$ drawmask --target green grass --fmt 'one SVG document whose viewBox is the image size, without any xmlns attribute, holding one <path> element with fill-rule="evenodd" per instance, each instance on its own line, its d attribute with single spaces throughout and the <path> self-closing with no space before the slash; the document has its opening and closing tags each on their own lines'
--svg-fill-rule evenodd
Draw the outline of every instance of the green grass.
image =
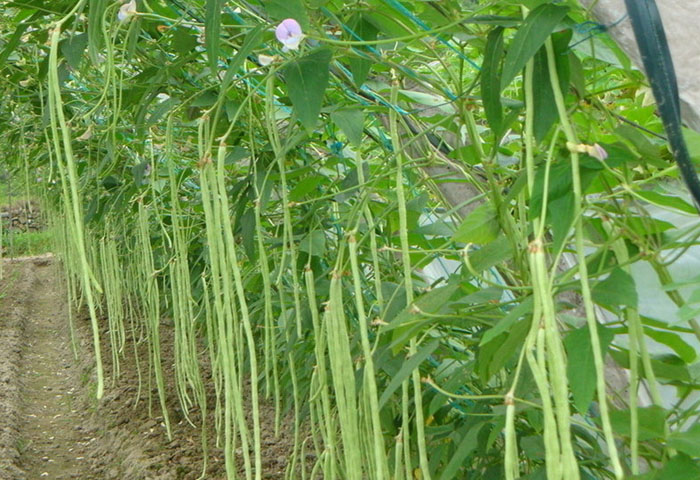
<svg viewBox="0 0 700 480">
<path fill-rule="evenodd" d="M 3 257 L 13 257 L 35 255 L 50 252 L 52 245 L 50 232 L 46 230 L 40 231 L 31 231 L 25 232 L 9 231 L 4 229 L 2 239 L 2 245 L 4 249 Z"/>
</svg>

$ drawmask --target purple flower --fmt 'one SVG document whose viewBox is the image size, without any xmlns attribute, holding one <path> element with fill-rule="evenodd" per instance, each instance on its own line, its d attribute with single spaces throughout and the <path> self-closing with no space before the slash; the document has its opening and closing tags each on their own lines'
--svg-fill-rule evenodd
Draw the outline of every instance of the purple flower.
<svg viewBox="0 0 700 480">
<path fill-rule="evenodd" d="M 119 21 L 123 22 L 129 18 L 133 15 L 137 13 L 136 6 L 136 0 L 131 0 L 128 2 L 123 4 L 120 8 L 117 16 Z"/>
<path fill-rule="evenodd" d="M 276 28 L 276 37 L 283 45 L 283 51 L 296 50 L 299 48 L 300 43 L 304 36 L 301 27 L 297 21 L 291 18 L 289 18 L 282 21 Z"/>
<path fill-rule="evenodd" d="M 591 146 L 591 150 L 589 151 L 589 155 L 601 161 L 603 161 L 608 158 L 608 154 L 606 150 L 601 146 L 597 143 L 595 143 Z"/>
</svg>

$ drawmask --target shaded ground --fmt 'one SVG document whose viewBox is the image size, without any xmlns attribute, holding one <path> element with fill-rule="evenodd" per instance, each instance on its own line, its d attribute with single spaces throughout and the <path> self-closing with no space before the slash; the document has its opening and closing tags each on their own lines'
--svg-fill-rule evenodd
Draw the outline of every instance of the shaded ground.
<svg viewBox="0 0 700 480">
<path fill-rule="evenodd" d="M 102 336 L 104 349 L 106 392 L 101 403 L 94 400 L 94 378 L 89 320 L 83 315 L 76 318 L 76 341 L 81 357 L 77 362 L 73 355 L 68 327 L 67 306 L 60 267 L 51 256 L 3 260 L 4 275 L 0 283 L 0 423 L 0 480 L 65 479 L 199 479 L 204 469 L 201 431 L 183 420 L 172 384 L 167 386 L 174 441 L 168 441 L 161 419 L 155 388 L 149 403 L 148 365 L 145 347 L 139 349 L 142 390 L 137 397 L 139 380 L 133 348 L 128 348 L 116 384 L 111 383 L 111 364 L 106 331 Z M 283 478 L 291 445 L 290 425 L 286 424 L 279 438 L 274 435 L 272 415 L 263 415 L 262 435 L 264 466 L 263 479 Z M 225 479 L 222 454 L 213 435 L 213 419 L 210 411 L 209 458 L 204 479 Z M 163 325 L 163 363 L 166 377 L 172 379 L 172 350 L 167 347 L 173 331 Z M 262 406 L 262 413 L 273 409 Z M 196 413 L 192 419 L 199 424 Z"/>
</svg>

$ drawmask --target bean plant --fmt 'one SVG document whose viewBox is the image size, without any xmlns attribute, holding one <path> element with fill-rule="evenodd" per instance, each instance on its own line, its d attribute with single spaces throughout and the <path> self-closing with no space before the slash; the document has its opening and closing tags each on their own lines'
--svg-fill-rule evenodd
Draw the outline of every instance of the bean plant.
<svg viewBox="0 0 700 480">
<path fill-rule="evenodd" d="M 131 352 L 146 352 L 147 365 L 138 364 L 138 397 L 156 406 L 167 436 L 172 436 L 162 352 L 173 351 L 175 393 L 185 419 L 202 432 L 203 454 L 208 456 L 207 431 L 214 430 L 229 478 L 263 479 L 262 415 L 273 415 L 278 435 L 287 420 L 293 424 L 286 478 L 363 479 L 541 478 L 700 479 L 696 344 L 700 337 L 697 278 L 677 278 L 672 266 L 698 243 L 697 211 L 683 191 L 644 77 L 576 1 L 519 1 L 151 0 L 6 1 L 0 24 L 0 140 L 4 163 L 43 201 L 65 272 L 72 333 L 76 308 L 89 312 L 93 342 L 91 354 L 97 400 L 120 379 L 122 359 Z M 674 317 L 655 316 L 644 309 L 638 282 L 641 270 L 654 277 L 658 299 L 672 302 Z M 105 377 L 102 359 L 105 343 L 112 356 L 112 378 Z M 691 154 L 700 155 L 700 136 L 687 130 Z"/>
</svg>

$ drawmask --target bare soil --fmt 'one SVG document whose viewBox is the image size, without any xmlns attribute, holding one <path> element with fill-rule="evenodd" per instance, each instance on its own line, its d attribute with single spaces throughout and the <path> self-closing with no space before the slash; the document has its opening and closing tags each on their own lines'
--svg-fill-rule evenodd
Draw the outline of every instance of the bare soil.
<svg viewBox="0 0 700 480">
<path fill-rule="evenodd" d="M 162 420 L 155 387 L 149 392 L 147 352 L 145 346 L 135 348 L 128 340 L 119 378 L 113 379 L 107 331 L 102 332 L 106 381 L 104 398 L 99 402 L 94 399 L 94 367 L 89 320 L 84 314 L 78 314 L 75 323 L 75 342 L 78 359 L 73 352 L 68 317 L 68 309 L 61 267 L 51 255 L 18 259 L 2 260 L 3 276 L 0 280 L 0 480 L 67 479 L 119 479 L 190 480 L 198 478 L 225 479 L 222 450 L 216 447 L 213 414 L 209 411 L 208 457 L 203 454 L 201 429 L 186 422 L 180 409 L 172 380 L 172 332 L 166 324 L 162 329 L 164 373 L 169 382 L 166 387 L 174 440 L 168 440 Z M 263 479 L 283 478 L 292 444 L 289 422 L 285 423 L 280 436 L 274 434 L 273 415 L 262 415 Z M 192 418 L 197 426 L 202 421 L 195 412 Z M 272 412 L 272 408 L 263 406 L 260 410 Z M 139 393 L 139 370 L 142 382 Z"/>
</svg>

